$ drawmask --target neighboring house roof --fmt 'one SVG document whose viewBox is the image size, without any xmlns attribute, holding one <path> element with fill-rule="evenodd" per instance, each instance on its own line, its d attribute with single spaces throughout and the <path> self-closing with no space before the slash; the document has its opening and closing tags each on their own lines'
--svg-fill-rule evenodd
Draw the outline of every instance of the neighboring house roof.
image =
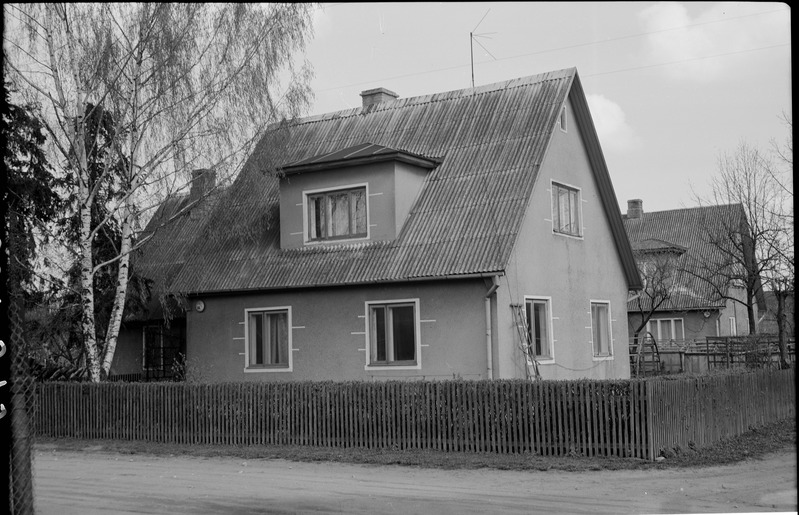
<svg viewBox="0 0 799 515">
<path fill-rule="evenodd" d="M 136 275 L 149 281 L 150 297 L 145 313 L 125 316 L 127 321 L 164 318 L 164 307 L 177 308 L 176 304 L 168 299 L 161 299 L 162 295 L 170 291 L 173 280 L 184 265 L 193 244 L 202 234 L 212 208 L 219 200 L 224 190 L 220 187 L 199 198 L 192 199 L 189 194 L 179 195 L 168 199 L 160 205 L 140 235 L 138 240 L 147 239 L 140 249 L 134 252 L 131 259 L 131 269 Z M 180 313 L 170 312 L 170 317 Z"/>
<path fill-rule="evenodd" d="M 212 221 L 172 284 L 173 289 L 185 293 L 244 291 L 460 277 L 501 273 L 508 263 L 558 116 L 568 96 L 571 100 L 629 287 L 635 289 L 641 284 L 618 209 L 618 205 L 576 70 L 572 68 L 470 89 L 385 101 L 374 105 L 300 119 L 264 137 L 238 177 L 212 214 Z M 272 170 L 288 168 L 288 172 L 344 159 L 350 154 L 366 159 L 390 152 L 439 165 L 430 172 L 400 232 L 394 240 L 281 249 L 279 227 L 279 182 Z"/>
<path fill-rule="evenodd" d="M 725 306 L 725 300 L 718 295 L 716 288 L 727 291 L 727 285 L 717 281 L 717 286 L 696 277 L 705 275 L 705 264 L 723 262 L 724 256 L 717 246 L 710 242 L 709 234 L 719 241 L 730 227 L 739 227 L 745 219 L 741 204 L 711 206 L 642 213 L 640 217 L 633 218 L 623 214 L 624 225 L 632 248 L 643 259 L 646 254 L 658 251 L 675 251 L 673 292 L 670 299 L 659 307 L 656 311 L 677 311 L 695 309 L 719 309 Z M 629 309 L 638 310 L 637 301 L 631 301 Z M 647 304 L 643 309 L 650 309 Z"/>
</svg>

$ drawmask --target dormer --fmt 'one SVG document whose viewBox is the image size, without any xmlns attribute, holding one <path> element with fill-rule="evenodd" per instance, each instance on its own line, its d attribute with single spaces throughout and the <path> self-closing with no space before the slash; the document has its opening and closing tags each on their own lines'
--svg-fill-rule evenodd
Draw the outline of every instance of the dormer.
<svg viewBox="0 0 799 515">
<path fill-rule="evenodd" d="M 440 164 L 439 160 L 371 143 L 358 145 L 293 163 L 282 168 L 283 175 L 280 179 L 280 220 L 281 248 L 289 249 L 320 245 L 359 243 L 394 240 L 399 234 L 429 172 Z"/>
</svg>

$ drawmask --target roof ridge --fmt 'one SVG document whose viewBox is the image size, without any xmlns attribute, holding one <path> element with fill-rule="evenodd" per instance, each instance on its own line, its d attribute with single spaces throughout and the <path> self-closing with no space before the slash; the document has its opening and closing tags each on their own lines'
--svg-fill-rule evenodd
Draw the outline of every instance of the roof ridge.
<svg viewBox="0 0 799 515">
<path fill-rule="evenodd" d="M 458 89 L 390 100 L 376 104 L 382 107 L 381 111 L 404 108 L 410 105 L 422 105 L 430 103 L 453 100 L 454 98 L 447 96 L 472 90 L 471 97 L 503 90 L 512 89 L 528 86 L 533 83 L 561 79 L 570 74 L 576 75 L 576 66 L 557 70 L 515 78 L 474 87 Z M 347 118 L 364 114 L 364 107 L 357 107 L 328 112 L 295 119 L 292 124 L 299 125 L 320 122 L 337 118 Z M 530 81 L 534 78 L 540 78 L 535 81 Z M 516 83 L 510 87 L 510 83 Z"/>
</svg>

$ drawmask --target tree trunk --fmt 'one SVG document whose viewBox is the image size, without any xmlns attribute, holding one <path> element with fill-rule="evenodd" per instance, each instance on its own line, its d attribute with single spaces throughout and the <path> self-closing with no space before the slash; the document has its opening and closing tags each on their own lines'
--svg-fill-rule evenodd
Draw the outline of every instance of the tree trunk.
<svg viewBox="0 0 799 515">
<path fill-rule="evenodd" d="M 116 347 L 124 309 L 128 285 L 131 241 L 131 214 L 126 204 L 122 228 L 120 253 L 121 257 L 118 264 L 117 283 L 113 306 L 106 335 L 103 356 L 102 370 L 105 376 L 109 375 Z"/>
<path fill-rule="evenodd" d="M 778 337 L 778 343 L 780 355 L 780 369 L 786 369 L 790 368 L 790 364 L 788 354 L 786 336 L 786 324 L 785 303 L 787 295 L 787 292 L 783 291 L 776 291 L 777 303 L 777 315 Z"/>
<path fill-rule="evenodd" d="M 80 186 L 80 195 L 81 199 L 80 210 L 81 224 L 80 228 L 81 264 L 81 288 L 82 312 L 82 330 L 88 363 L 87 363 L 91 380 L 96 383 L 100 381 L 100 366 L 98 354 L 95 327 L 95 321 L 93 256 L 91 222 L 91 207 L 88 197 L 88 188 L 83 180 Z"/>
</svg>

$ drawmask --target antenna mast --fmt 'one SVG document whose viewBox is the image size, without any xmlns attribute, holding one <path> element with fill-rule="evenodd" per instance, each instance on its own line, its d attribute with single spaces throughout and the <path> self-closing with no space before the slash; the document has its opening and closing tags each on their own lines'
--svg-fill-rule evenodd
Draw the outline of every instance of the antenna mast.
<svg viewBox="0 0 799 515">
<path fill-rule="evenodd" d="M 474 89 L 474 69 L 473 46 L 474 41 L 493 58 L 496 59 L 480 42 L 475 40 L 475 38 L 486 37 L 490 34 L 495 34 L 495 32 L 490 33 L 476 34 L 474 32 L 482 22 L 490 11 L 490 8 L 487 11 L 475 27 L 470 33 L 470 51 L 471 73 L 471 85 Z"/>
</svg>

